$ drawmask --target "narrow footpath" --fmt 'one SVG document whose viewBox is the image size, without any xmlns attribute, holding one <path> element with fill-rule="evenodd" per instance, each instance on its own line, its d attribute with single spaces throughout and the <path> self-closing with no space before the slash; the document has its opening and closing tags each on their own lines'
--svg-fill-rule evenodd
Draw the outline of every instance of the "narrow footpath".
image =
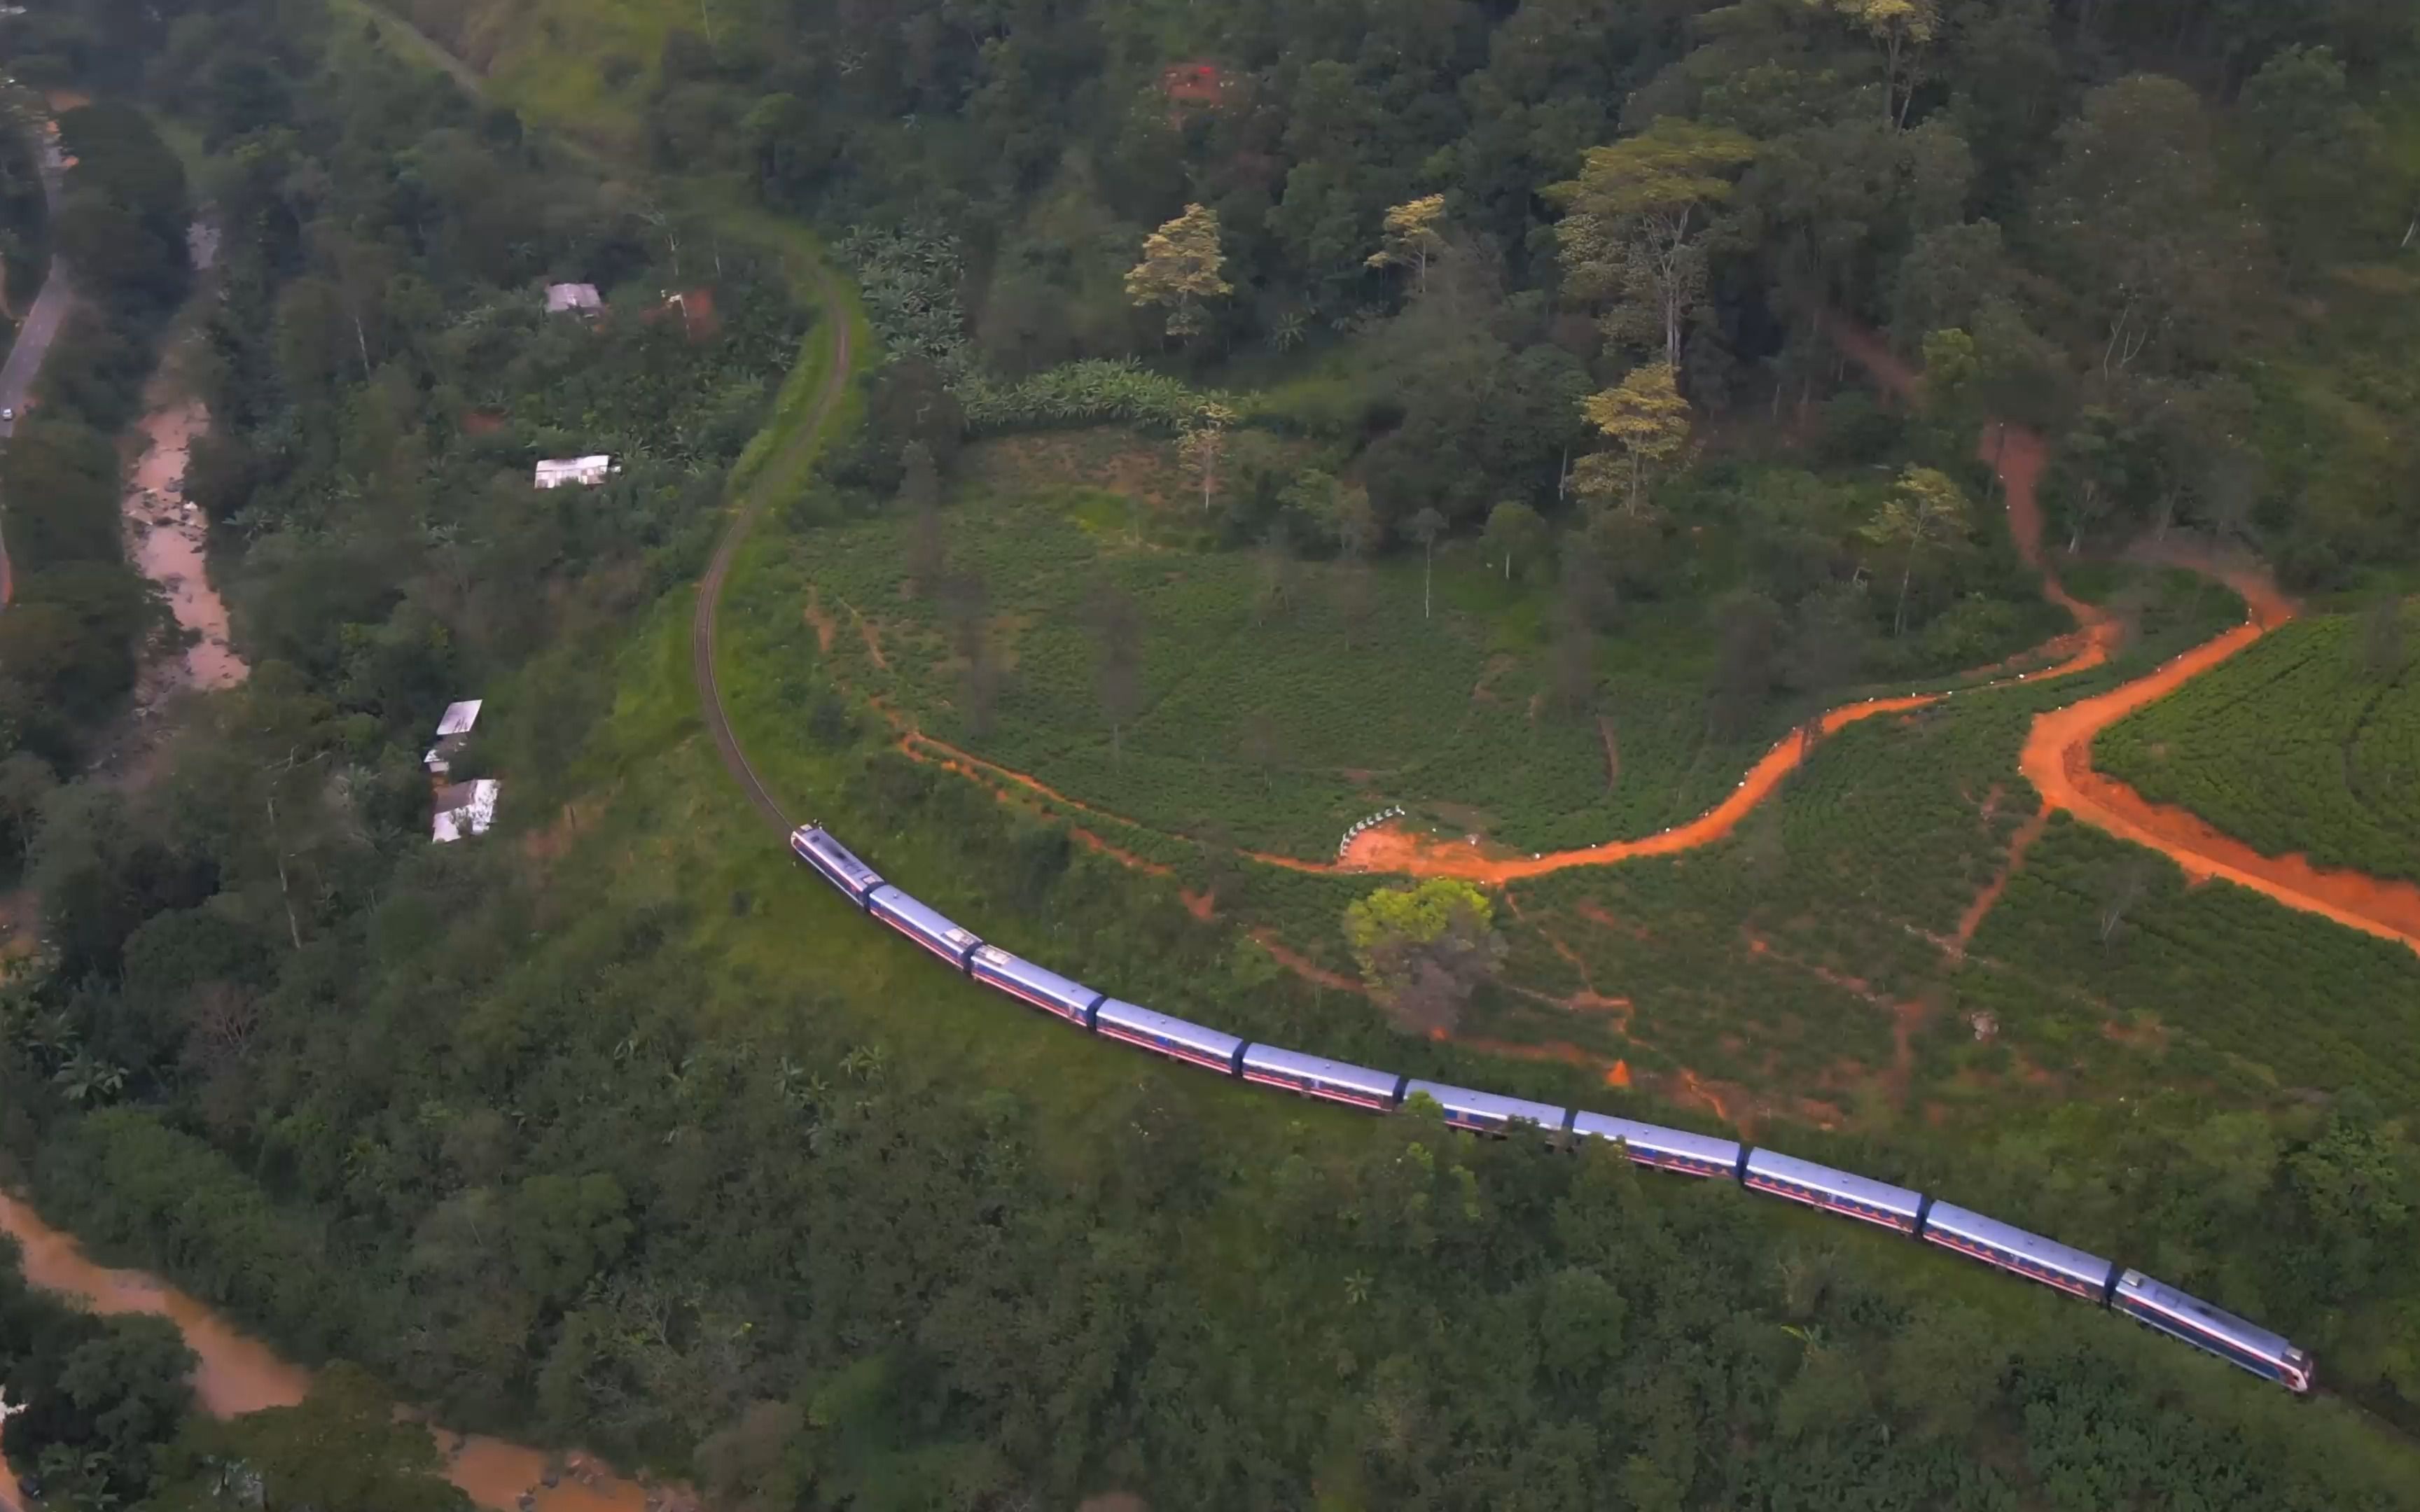
<svg viewBox="0 0 2420 1512">
<path fill-rule="evenodd" d="M 2151 803 L 2125 783 L 2092 768 L 2092 745 L 2102 731 L 2233 656 L 2294 616 L 2296 608 L 2256 565 L 2173 552 L 2167 559 L 2226 583 L 2248 605 L 2248 621 L 2118 688 L 2035 717 L 2021 757 L 2021 771 L 2041 795 L 2044 816 L 2057 810 L 2167 856 L 2196 881 L 2221 877 L 2282 903 L 2420 951 L 2420 886 L 2313 866 L 2300 855 L 2264 856 L 2180 807 Z M 1356 837 L 1336 867 L 1294 862 L 1306 870 L 1359 870 L 1450 876 L 1493 883 L 1696 848 L 1723 839 L 1809 754 L 1815 742 L 1804 733 L 1785 739 L 1752 768 L 1730 797 L 1701 817 L 1649 838 L 1523 857 L 1411 833 L 1398 821 L 1376 826 Z M 2022 559 L 2040 575 L 2043 595 L 2077 619 L 2082 647 L 2057 667 L 1981 687 L 2068 676 L 2105 663 L 2117 644 L 2118 627 L 2106 613 L 2070 595 L 2044 554 L 2039 490 L 2048 448 L 2038 433 L 2004 423 L 1988 428 L 1978 448 L 2002 483 L 2011 537 Z M 1869 333 L 1836 322 L 1830 333 L 1887 392 L 1912 398 L 1919 378 Z M 1937 703 L 1948 694 L 1877 699 L 1829 710 L 1819 726 L 1825 736 L 1857 720 Z M 1969 935 L 1997 893 L 1995 887 L 1961 932 Z"/>
</svg>

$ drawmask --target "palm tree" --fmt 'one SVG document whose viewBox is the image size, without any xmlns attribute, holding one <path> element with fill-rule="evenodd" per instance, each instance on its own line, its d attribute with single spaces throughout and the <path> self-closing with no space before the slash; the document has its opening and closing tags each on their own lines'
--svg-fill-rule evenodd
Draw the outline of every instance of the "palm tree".
<svg viewBox="0 0 2420 1512">
<path fill-rule="evenodd" d="M 842 1070 L 853 1079 L 861 1082 L 879 1082 L 887 1067 L 887 1053 L 880 1045 L 862 1045 L 852 1048 L 844 1057 L 841 1063 Z"/>
<path fill-rule="evenodd" d="M 82 1105 L 113 1098 L 122 1089 L 125 1080 L 124 1071 L 103 1060 L 80 1048 L 53 1076 L 71 1103 Z"/>
<path fill-rule="evenodd" d="M 775 1073 L 775 1091 L 795 1110 L 802 1111 L 821 1104 L 829 1096 L 829 1087 L 820 1076 L 807 1070 L 785 1056 L 780 1061 Z"/>
</svg>

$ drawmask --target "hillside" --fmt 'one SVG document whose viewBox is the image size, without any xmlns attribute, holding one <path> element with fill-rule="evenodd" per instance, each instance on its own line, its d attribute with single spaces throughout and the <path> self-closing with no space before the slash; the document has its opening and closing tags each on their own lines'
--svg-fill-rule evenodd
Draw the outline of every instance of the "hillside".
<svg viewBox="0 0 2420 1512">
<path fill-rule="evenodd" d="M 231 6 L 165 26 L 82 5 L 8 37 L 41 68 L 178 112 L 229 232 L 196 467 L 252 683 L 196 708 L 146 789 L 73 779 L 107 690 L 38 748 L 59 786 L 14 821 L 48 943 L 8 992 L 0 1061 L 7 1174 L 86 1240 L 154 1267 L 303 1361 L 361 1360 L 338 1408 L 369 1424 L 381 1389 L 459 1425 L 599 1448 L 738 1507 L 1070 1505 L 1112 1491 L 1197 1507 L 1906 1505 L 2412 1505 L 2420 953 L 2122 840 L 2025 773 L 2036 733 L 2193 655 L 2210 667 L 2084 748 L 2105 779 L 2336 866 L 2373 866 L 2378 822 L 2239 795 L 2306 789 L 2368 685 L 2323 614 L 2273 631 L 2253 579 L 2211 573 L 2215 542 L 2335 609 L 2381 596 L 2410 570 L 2406 102 L 2420 38 L 2356 7 L 2310 19 L 1993 3 L 1888 10 L 1756 1 L 1728 8 L 664 8 Z M 899 884 L 999 943 L 1166 1013 L 1395 1072 L 1733 1134 L 1931 1192 L 2135 1265 L 2278 1329 L 2319 1355 L 2327 1394 L 2311 1405 L 2110 1316 L 1899 1238 L 1725 1189 L 1283 1099 L 1069 1033 L 878 930 L 782 851 L 766 810 L 824 821 Z M 59 1483 L 145 1505 L 196 1505 L 235 1440 L 172 1402 L 137 1433 L 61 1407 L 5 1441 L 79 1451 Z M 437 709 L 488 701 L 458 771 L 506 784 L 493 833 L 431 847 L 421 752 Z M 1481 882 L 1453 968 L 1364 926 L 1420 876 Z M 10 1301 L 30 1360 L 50 1400 L 74 1328 Z M 624 466 L 597 490 L 532 490 L 533 462 L 600 451 Z M 545 285 L 594 283 L 604 316 L 547 316 Z M 707 697 L 761 792 L 733 782 Z M 2290 699 L 2311 740 L 2258 738 Z"/>
</svg>

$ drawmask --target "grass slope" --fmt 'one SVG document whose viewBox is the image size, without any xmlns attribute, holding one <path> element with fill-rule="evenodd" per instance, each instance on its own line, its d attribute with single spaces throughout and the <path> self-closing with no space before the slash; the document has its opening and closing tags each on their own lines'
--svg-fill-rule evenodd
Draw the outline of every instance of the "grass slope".
<svg viewBox="0 0 2420 1512">
<path fill-rule="evenodd" d="M 666 38 L 678 29 L 721 43 L 747 32 L 764 0 L 698 0 L 694 7 L 664 5 L 658 0 L 519 0 L 501 5 L 471 0 L 393 0 L 386 8 L 437 44 L 448 71 L 467 70 L 482 93 L 549 127 L 619 152 L 639 146 L 638 111 L 660 80 L 659 64 Z"/>
<path fill-rule="evenodd" d="M 2396 644 L 2371 650 L 2371 623 L 2353 616 L 2326 614 L 2291 623 L 2225 665 L 2107 730 L 2096 744 L 2096 764 L 2156 801 L 2179 804 L 2266 854 L 2303 853 L 2319 865 L 2357 869 L 2377 875 L 2420 879 L 2420 667 Z M 2405 611 L 2402 638 L 2420 632 L 2420 616 Z"/>
</svg>

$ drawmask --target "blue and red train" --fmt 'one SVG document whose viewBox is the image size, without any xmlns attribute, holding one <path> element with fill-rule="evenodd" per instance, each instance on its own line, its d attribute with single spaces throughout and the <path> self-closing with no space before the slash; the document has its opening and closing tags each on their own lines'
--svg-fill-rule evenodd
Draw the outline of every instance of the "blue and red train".
<svg viewBox="0 0 2420 1512">
<path fill-rule="evenodd" d="M 2112 1309 L 2302 1395 L 2313 1389 L 2314 1360 L 2286 1339 L 2130 1268 L 1920 1193 L 1737 1142 L 1615 1117 L 1424 1081 L 1256 1042 L 1113 998 L 985 941 L 891 884 L 818 825 L 793 832 L 792 851 L 860 907 L 964 974 L 1088 1031 L 1236 1078 L 1376 1112 L 1396 1111 L 1416 1095 L 1433 1100 L 1450 1126 L 1475 1134 L 1506 1136 L 1523 1125 L 1568 1149 L 1591 1139 L 1608 1142 L 1636 1164 L 1698 1177 L 1733 1180 L 1745 1188 L 1889 1228 Z"/>
</svg>

